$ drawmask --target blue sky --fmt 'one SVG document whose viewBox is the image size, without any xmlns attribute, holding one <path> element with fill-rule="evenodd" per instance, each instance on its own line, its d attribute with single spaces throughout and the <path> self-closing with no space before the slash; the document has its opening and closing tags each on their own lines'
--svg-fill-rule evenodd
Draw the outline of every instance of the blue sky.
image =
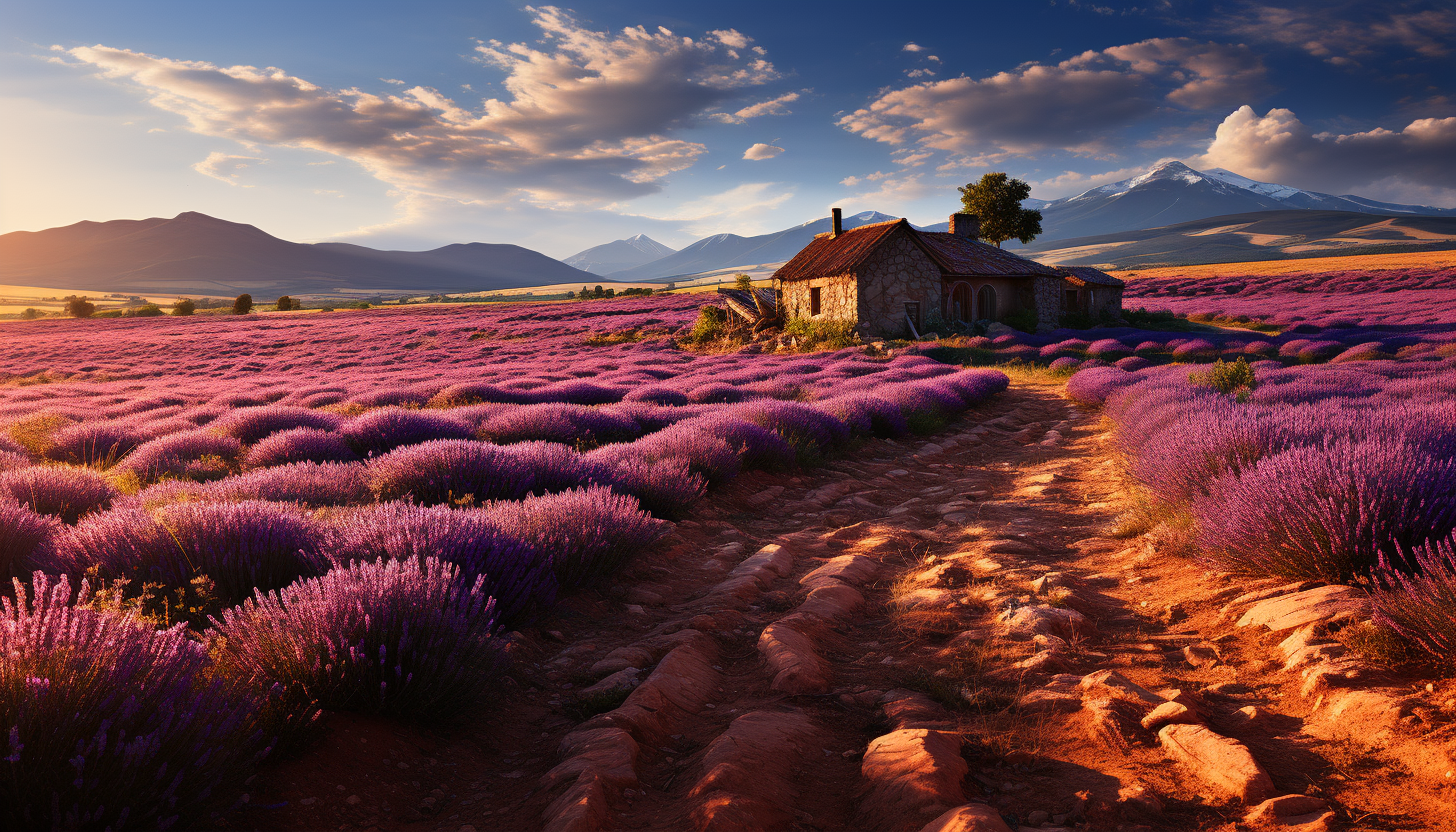
<svg viewBox="0 0 1456 832">
<path fill-rule="evenodd" d="M 128 2 L 5 0 L 0 6 L 0 99 L 9 125 L 0 134 L 0 232 L 197 210 L 300 241 L 343 240 L 381 247 L 421 248 L 462 241 L 515 242 L 558 256 L 639 232 L 676 247 L 713 232 L 762 233 L 824 215 L 832 205 L 938 222 L 957 206 L 956 187 L 997 169 L 1027 180 L 1038 198 L 1056 198 L 1130 176 L 1165 158 L 1310 189 L 1456 207 L 1456 8 L 1447 2 L 1051 2 L 946 4 L 589 2 L 544 7 L 505 2 Z"/>
</svg>

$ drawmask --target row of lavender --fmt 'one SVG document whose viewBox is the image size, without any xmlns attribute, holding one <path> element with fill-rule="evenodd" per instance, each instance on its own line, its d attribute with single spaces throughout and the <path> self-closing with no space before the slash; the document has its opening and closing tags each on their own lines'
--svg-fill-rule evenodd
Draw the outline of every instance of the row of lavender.
<svg viewBox="0 0 1456 832">
<path fill-rule="evenodd" d="M 1214 277 L 1143 278 L 1130 280 L 1125 291 L 1124 306 L 1170 311 L 1181 314 L 1197 313 L 1285 325 L 1305 323 L 1336 329 L 1386 326 L 1399 329 L 1407 336 L 1423 333 L 1447 344 L 1453 340 L 1451 329 L 1456 322 L 1456 284 L 1450 267 L 1353 270 L 1283 275 L 1234 275 Z"/>
<path fill-rule="evenodd" d="M 1218 566 L 1241 573 L 1353 583 L 1370 589 L 1377 620 L 1423 648 L 1430 662 L 1448 668 L 1456 666 L 1456 631 L 1450 611 L 1456 608 L 1456 369 L 1449 360 L 1434 362 L 1379 361 L 1333 367 L 1288 367 L 1256 362 L 1253 388 L 1226 394 L 1204 385 L 1185 367 L 1156 368 L 1133 374 L 1114 368 L 1095 368 L 1076 373 L 1068 383 L 1068 394 L 1087 403 L 1104 404 L 1129 475 L 1171 522 L 1190 522 L 1200 553 Z"/>
<path fill-rule="evenodd" d="M 962 371 L 913 355 L 885 362 L 846 352 L 806 359 L 688 356 L 657 336 L 604 349 L 581 346 L 602 325 L 578 305 L 572 319 L 555 306 L 459 316 L 496 325 L 444 329 L 460 319 L 429 313 L 436 329 L 415 332 L 421 318 L 401 313 L 335 319 L 332 331 L 265 336 L 238 374 L 210 354 L 191 360 L 205 370 L 180 369 L 173 347 L 114 379 L 131 350 L 194 337 L 189 322 L 158 321 L 154 332 L 133 325 L 117 343 L 95 340 L 62 355 L 64 336 L 47 348 L 55 373 L 12 372 L 0 421 L 0 567 L 22 578 L 0 617 L 0 730 L 8 730 L 0 823 L 8 827 L 118 828 L 195 822 L 281 739 L 290 742 L 320 709 L 359 709 L 415 717 L 444 718 L 488 694 L 502 663 L 498 632 L 550 606 L 557 592 L 594 581 L 670 527 L 641 508 L 668 516 L 744 468 L 773 468 L 838 452 L 856 435 L 890 436 L 933 426 L 1006 387 L 1005 375 Z M 404 352 L 301 384 L 289 374 L 339 354 L 338 342 L 397 343 L 403 326 L 411 344 L 438 338 L 430 352 Z M 614 326 L 655 327 L 682 310 L 601 306 Z M 535 342 L 503 366 L 478 350 L 514 349 L 522 332 Z M 182 621 L 166 631 L 141 616 L 159 608 Z M 28 326 L 5 329 L 0 340 L 58 334 Z"/>
</svg>

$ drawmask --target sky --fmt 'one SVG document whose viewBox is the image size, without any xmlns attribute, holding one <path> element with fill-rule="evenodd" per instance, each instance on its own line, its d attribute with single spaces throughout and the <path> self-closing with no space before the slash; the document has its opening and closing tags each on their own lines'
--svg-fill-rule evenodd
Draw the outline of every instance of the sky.
<svg viewBox="0 0 1456 832">
<path fill-rule="evenodd" d="M 960 205 L 956 188 L 999 170 L 1031 183 L 1033 197 L 1053 199 L 1126 178 L 1166 159 L 1329 193 L 1456 208 L 1456 3 L 1410 2 L 1084 2 L 1080 0 L 932 3 L 587 0 L 554 6 L 485 0 L 199 3 L 194 0 L 0 0 L 0 232 L 200 211 L 300 242 L 335 241 L 413 250 L 471 241 L 521 244 L 558 258 L 640 232 L 675 248 L 714 233 L 764 234 L 827 215 L 831 206 L 939 222 Z"/>
</svg>

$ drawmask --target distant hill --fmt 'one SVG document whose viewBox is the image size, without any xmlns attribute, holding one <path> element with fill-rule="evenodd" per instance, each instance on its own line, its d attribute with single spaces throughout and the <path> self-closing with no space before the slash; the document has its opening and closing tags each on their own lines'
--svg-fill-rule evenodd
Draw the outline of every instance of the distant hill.
<svg viewBox="0 0 1456 832">
<path fill-rule="evenodd" d="M 0 235 L 0 283 L 63 289 L 150 294 L 231 295 L 246 292 L 268 298 L 283 294 L 331 293 L 346 290 L 392 293 L 451 293 L 594 281 L 599 277 L 515 244 L 461 243 L 423 252 L 383 251 L 345 243 L 298 244 L 276 238 L 255 227 L 188 211 L 172 218 L 81 223 L 37 232 L 23 231 Z"/>
<path fill-rule="evenodd" d="M 1173 160 L 1132 178 L 1036 206 L 1041 211 L 1043 232 L 1033 247 L 1050 241 L 1166 226 L 1213 217 L 1253 212 L 1291 210 L 1342 211 L 1402 216 L 1456 216 L 1456 210 L 1421 206 L 1386 203 L 1351 195 L 1336 196 L 1275 184 L 1255 181 L 1223 169 L 1198 171 Z M 1015 241 L 1005 244 L 1009 248 L 1020 247 Z"/>
<path fill-rule="evenodd" d="M 1050 264 L 1129 268 L 1162 265 L 1219 263 L 1403 251 L 1456 250 L 1456 217 L 1402 216 L 1343 211 L 1279 210 L 1225 215 L 1149 229 L 1037 242 L 1018 250 L 1019 254 Z"/>
<path fill-rule="evenodd" d="M 789 260 L 812 240 L 815 234 L 832 230 L 832 220 L 827 216 L 782 231 L 749 237 L 732 234 L 720 234 L 701 239 L 678 252 L 636 267 L 610 273 L 610 279 L 622 281 L 652 281 L 734 267 Z M 843 218 L 843 227 L 850 228 L 896 218 L 872 210 Z"/>
<path fill-rule="evenodd" d="M 563 262 L 572 267 L 604 276 L 614 272 L 634 268 L 670 255 L 677 251 L 640 234 L 629 238 L 593 247 L 566 258 Z"/>
</svg>

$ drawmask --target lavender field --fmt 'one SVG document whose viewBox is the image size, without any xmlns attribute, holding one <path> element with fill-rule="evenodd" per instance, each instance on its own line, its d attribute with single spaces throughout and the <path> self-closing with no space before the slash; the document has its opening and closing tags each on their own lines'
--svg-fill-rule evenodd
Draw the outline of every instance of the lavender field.
<svg viewBox="0 0 1456 832">
<path fill-rule="evenodd" d="M 1247 368 L 1225 363 L 1219 370 L 1120 359 L 1113 364 L 1080 359 L 1067 391 L 1076 400 L 1103 406 L 1129 478 L 1148 500 L 1149 523 L 1162 523 L 1194 553 L 1223 570 L 1256 577 L 1277 576 L 1352 584 L 1369 592 L 1376 624 L 1401 637 L 1398 657 L 1447 673 L 1456 665 L 1456 632 L 1450 612 L 1456 599 L 1456 358 L 1456 300 L 1450 270 L 1412 269 L 1252 278 L 1154 279 L 1129 287 L 1138 301 L 1198 318 L 1243 319 L 1283 325 L 1279 334 L 1237 333 L 1199 341 L 1203 358 L 1246 362 Z M 1190 351 L 1187 341 L 1172 348 L 1171 355 Z"/>
<path fill-rule="evenodd" d="M 0 327 L 0 567 L 15 584 L 0 614 L 0 727 L 10 776 L 0 782 L 0 824 L 8 828 L 184 828 L 238 798 L 238 785 L 269 751 L 304 744 L 319 710 L 354 710 L 416 720 L 445 720 L 487 699 L 506 663 L 502 634 L 548 613 L 557 597 L 598 580 L 664 535 L 687 507 L 744 469 L 789 470 L 841 453 L 859 438 L 931 432 L 1007 386 L 1007 376 L 992 370 L 962 370 L 917 354 L 875 359 L 856 349 L 811 355 L 697 354 L 680 350 L 671 338 L 690 328 L 701 298 L 672 297 L 577 304 L 398 310 L 287 317 L 48 321 Z"/>
</svg>

